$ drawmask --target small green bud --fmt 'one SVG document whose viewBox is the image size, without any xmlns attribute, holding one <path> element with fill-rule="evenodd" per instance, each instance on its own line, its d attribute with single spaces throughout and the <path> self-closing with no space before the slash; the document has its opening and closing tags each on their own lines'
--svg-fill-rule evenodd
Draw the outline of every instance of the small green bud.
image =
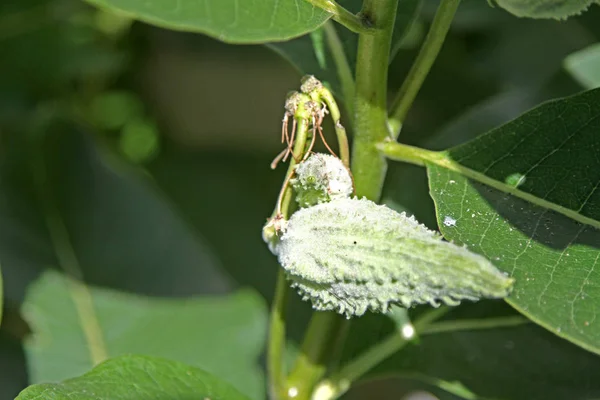
<svg viewBox="0 0 600 400">
<path fill-rule="evenodd" d="M 428 303 L 436 307 L 442 302 L 449 305 L 457 305 L 463 299 L 475 301 L 484 298 L 502 298 L 510 293 L 513 280 L 501 272 L 487 259 L 466 249 L 442 240 L 439 234 L 418 223 L 415 219 L 364 199 L 339 198 L 329 202 L 302 209 L 293 214 L 279 238 L 275 252 L 288 278 L 305 300 L 310 300 L 316 310 L 333 310 L 349 317 L 363 315 L 368 309 L 375 312 L 387 312 L 393 303 L 406 307 Z"/>
<path fill-rule="evenodd" d="M 327 154 L 315 153 L 306 160 L 298 165 L 295 171 L 296 177 L 290 181 L 296 193 L 296 199 L 300 207 L 309 207 L 318 204 L 336 199 L 349 197 L 353 191 L 353 184 L 351 176 L 348 170 L 338 158 Z"/>
</svg>

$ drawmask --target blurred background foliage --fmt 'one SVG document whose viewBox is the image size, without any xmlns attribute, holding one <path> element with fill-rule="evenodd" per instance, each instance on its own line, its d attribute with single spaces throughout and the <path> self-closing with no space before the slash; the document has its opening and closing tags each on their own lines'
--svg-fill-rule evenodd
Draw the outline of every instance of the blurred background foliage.
<svg viewBox="0 0 600 400">
<path fill-rule="evenodd" d="M 288 46 L 304 46 L 301 38 L 289 43 L 237 46 L 224 44 L 202 35 L 167 31 L 94 9 L 78 0 L 2 0 L 0 6 L 0 255 L 5 287 L 4 319 L 0 331 L 0 399 L 11 399 L 28 384 L 46 379 L 60 379 L 86 371 L 91 365 L 75 343 L 82 335 L 66 293 L 70 286 L 49 270 L 75 269 L 90 286 L 111 355 L 133 351 L 176 358 L 219 374 L 256 399 L 264 397 L 260 357 L 265 339 L 267 308 L 272 296 L 277 263 L 261 241 L 260 230 L 274 204 L 284 170 L 270 171 L 269 162 L 280 151 L 279 132 L 285 94 L 298 87 L 301 72 L 280 56 Z M 400 137 L 403 142 L 438 150 L 461 143 L 524 112 L 539 102 L 600 85 L 600 50 L 594 44 L 600 40 L 600 6 L 567 21 L 523 20 L 478 0 L 464 0 L 443 50 L 416 101 Z M 399 210 L 406 210 L 430 226 L 436 226 L 424 170 L 407 165 L 391 164 L 383 201 Z M 437 2 L 426 0 L 415 11 L 417 16 L 398 48 L 390 70 L 389 88 L 399 88 L 433 15 Z M 346 351 L 352 355 L 394 327 L 388 319 L 371 315 L 355 324 Z M 378 380 L 358 387 L 348 398 L 379 387 L 382 400 L 416 388 L 414 383 Z M 311 309 L 293 295 L 289 330 L 293 341 L 299 341 Z M 511 314 L 504 304 L 490 302 L 485 313 Z M 465 305 L 459 313 L 470 315 L 481 313 L 480 308 Z M 189 305 L 189 296 L 199 296 L 207 301 Z M 179 316 L 177 305 L 186 303 L 186 318 Z M 209 313 L 218 303 L 225 311 Z M 123 344 L 123 331 L 130 342 Z M 53 339 L 66 334 L 60 343 Z"/>
</svg>

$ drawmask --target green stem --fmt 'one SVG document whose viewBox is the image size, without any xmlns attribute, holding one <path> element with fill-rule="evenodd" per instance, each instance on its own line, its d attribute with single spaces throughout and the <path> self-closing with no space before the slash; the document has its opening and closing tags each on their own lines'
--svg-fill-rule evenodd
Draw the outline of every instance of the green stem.
<svg viewBox="0 0 600 400">
<path fill-rule="evenodd" d="M 289 289 L 284 272 L 281 267 L 278 272 L 273 302 L 270 315 L 269 338 L 267 354 L 267 370 L 269 378 L 269 390 L 271 399 L 275 400 L 286 397 L 286 389 L 284 367 L 285 345 L 286 335 L 285 330 L 286 308 Z M 300 102 L 295 118 L 297 125 L 293 156 L 290 161 L 282 189 L 283 193 L 274 212 L 273 217 L 277 216 L 279 208 L 283 218 L 287 219 L 293 194 L 292 189 L 288 184 L 289 179 L 294 172 L 296 161 L 302 159 L 306 146 L 308 131 L 308 118 L 305 114 L 304 103 Z"/>
<path fill-rule="evenodd" d="M 476 320 L 456 320 L 439 322 L 425 327 L 419 333 L 422 335 L 426 335 L 439 333 L 472 330 L 492 329 L 506 327 L 512 327 L 531 323 L 530 320 L 522 316 L 512 316 L 508 317 L 491 318 Z"/>
<path fill-rule="evenodd" d="M 344 321 L 342 317 L 334 313 L 322 312 L 316 312 L 311 320 L 303 341 L 301 351 L 296 361 L 293 369 L 288 378 L 287 385 L 287 393 L 289 398 L 300 400 L 306 400 L 311 398 L 313 387 L 322 378 L 326 371 L 330 362 L 331 349 L 334 347 L 337 336 L 333 334 L 339 332 Z"/>
<path fill-rule="evenodd" d="M 348 168 L 350 168 L 350 157 L 349 144 L 345 128 L 341 123 L 341 114 L 333 95 L 327 88 L 323 87 L 318 91 L 319 99 L 325 102 L 329 110 L 332 120 L 333 120 L 340 153 L 340 157 L 344 165 Z"/>
<path fill-rule="evenodd" d="M 413 102 L 432 66 L 438 55 L 460 2 L 460 0 L 442 0 L 436 12 L 433 22 L 418 55 L 394 100 L 391 107 L 390 128 L 393 133 L 393 137 L 397 138 L 407 114 Z"/>
<path fill-rule="evenodd" d="M 336 374 L 319 386 L 320 391 L 325 394 L 318 400 L 325 400 L 334 399 L 340 396 L 347 391 L 352 383 L 361 377 L 370 370 L 401 349 L 413 339 L 413 335 L 406 337 L 401 330 L 400 332 L 395 332 L 382 341 L 378 343 L 346 365 Z M 420 318 L 413 324 L 417 333 L 418 333 L 434 320 L 439 318 L 450 310 L 447 306 L 436 309 L 432 309 Z"/>
<path fill-rule="evenodd" d="M 344 26 L 351 31 L 361 34 L 374 32 L 365 21 L 342 6 L 335 1 L 331 0 L 305 0 L 314 6 L 324 10 L 332 15 L 332 19 Z"/>
<path fill-rule="evenodd" d="M 328 45 L 331 51 L 332 57 L 336 67 L 342 90 L 342 94 L 348 114 L 352 115 L 353 111 L 353 106 L 352 101 L 354 98 L 355 88 L 355 84 L 352 71 L 341 41 L 333 23 L 327 21 L 323 27 Z"/>
<path fill-rule="evenodd" d="M 377 145 L 378 149 L 388 158 L 395 161 L 401 161 L 420 166 L 424 166 L 428 163 L 439 165 L 442 163 L 446 162 L 447 158 L 446 153 L 442 152 L 433 151 L 413 146 L 398 143 L 390 140 L 387 140 Z"/>
<path fill-rule="evenodd" d="M 389 141 L 384 141 L 377 146 L 384 155 L 392 160 L 406 162 L 420 166 L 425 166 L 429 164 L 435 165 L 460 174 L 474 181 L 479 182 L 498 190 L 512 195 L 544 208 L 552 210 L 564 215 L 578 222 L 600 229 L 600 222 L 585 216 L 575 211 L 523 191 L 515 187 L 494 179 L 482 173 L 466 167 L 454 161 L 446 151 L 438 152 L 433 151 Z"/>
<path fill-rule="evenodd" d="M 356 187 L 356 192 L 359 197 L 366 197 L 375 201 L 379 199 L 387 167 L 386 161 L 376 148 L 376 144 L 382 141 L 389 136 L 387 117 L 387 82 L 390 48 L 398 0 L 364 0 L 361 14 L 366 18 L 377 28 L 376 33 L 371 35 L 359 35 L 356 71 L 356 90 L 354 110 L 354 139 L 352 161 L 352 171 Z"/>
<path fill-rule="evenodd" d="M 270 399 L 274 400 L 282 397 L 282 391 L 285 384 L 285 376 L 283 367 L 284 363 L 285 343 L 285 321 L 286 307 L 289 290 L 284 272 L 280 269 L 277 275 L 276 288 L 270 315 L 270 322 L 268 343 L 267 362 L 267 373 L 269 377 L 269 383 Z"/>
</svg>

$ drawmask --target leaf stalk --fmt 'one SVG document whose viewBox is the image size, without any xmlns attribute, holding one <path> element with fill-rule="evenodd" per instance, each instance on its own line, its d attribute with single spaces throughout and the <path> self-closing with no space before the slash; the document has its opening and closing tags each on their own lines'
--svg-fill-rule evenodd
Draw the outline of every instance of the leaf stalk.
<svg viewBox="0 0 600 400">
<path fill-rule="evenodd" d="M 397 138 L 400 132 L 402 125 L 415 98 L 427 76 L 441 49 L 452 22 L 457 9 L 461 0 L 441 0 L 430 28 L 417 57 L 396 96 L 392 104 L 389 124 L 393 134 L 392 137 Z"/>
<path fill-rule="evenodd" d="M 368 34 L 374 31 L 367 21 L 351 12 L 333 0 L 305 0 L 314 6 L 319 8 L 331 14 L 331 18 L 353 32 L 361 34 Z"/>
</svg>

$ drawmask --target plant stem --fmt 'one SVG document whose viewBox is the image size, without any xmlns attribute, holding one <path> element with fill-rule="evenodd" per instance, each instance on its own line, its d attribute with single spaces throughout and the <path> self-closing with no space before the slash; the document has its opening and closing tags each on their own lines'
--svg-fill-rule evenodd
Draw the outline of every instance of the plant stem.
<svg viewBox="0 0 600 400">
<path fill-rule="evenodd" d="M 331 51 L 332 57 L 336 67 L 337 72 L 341 85 L 342 94 L 347 112 L 352 116 L 353 110 L 353 103 L 355 88 L 355 84 L 352 71 L 341 41 L 333 23 L 328 20 L 323 27 L 328 45 Z"/>
<path fill-rule="evenodd" d="M 313 316 L 304 338 L 302 345 L 301 351 L 297 359 L 292 372 L 288 378 L 287 385 L 287 394 L 289 398 L 304 400 L 311 398 L 313 387 L 322 377 L 326 371 L 330 361 L 331 349 L 335 346 L 334 342 L 337 336 L 332 334 L 338 332 L 343 322 L 342 317 L 334 313 L 322 312 L 316 312 Z"/>
<path fill-rule="evenodd" d="M 391 140 L 387 140 L 377 145 L 378 149 L 388 158 L 395 161 L 401 161 L 420 166 L 425 166 L 427 162 L 438 165 L 444 162 L 447 158 L 444 152 L 433 151 L 413 146 L 398 143 Z"/>
<path fill-rule="evenodd" d="M 332 15 L 332 19 L 344 26 L 351 31 L 361 34 L 370 33 L 374 31 L 365 21 L 342 6 L 335 1 L 331 0 L 305 0 L 314 6 L 324 10 Z"/>
<path fill-rule="evenodd" d="M 283 269 L 279 268 L 276 281 L 275 294 L 271 308 L 270 319 L 268 348 L 267 353 L 267 370 L 269 378 L 269 390 L 271 399 L 275 400 L 286 396 L 285 383 L 284 363 L 286 334 L 285 330 L 286 308 L 289 289 Z M 304 114 L 304 103 L 298 104 L 298 113 L 294 116 L 297 124 L 296 137 L 293 152 L 287 171 L 284 185 L 287 185 L 289 178 L 294 172 L 296 161 L 302 159 L 304 153 L 307 140 L 308 130 L 308 121 Z M 292 190 L 290 186 L 285 186 L 281 201 L 275 209 L 273 216 L 276 217 L 279 206 L 281 210 L 281 216 L 287 219 L 289 208 L 292 198 Z"/>
<path fill-rule="evenodd" d="M 270 399 L 275 400 L 280 398 L 285 382 L 285 376 L 283 368 L 284 363 L 285 343 L 285 318 L 287 301 L 289 290 L 283 270 L 279 269 L 276 282 L 275 294 L 270 314 L 270 322 L 268 342 L 267 367 L 267 373 L 269 377 L 269 385 Z"/>
<path fill-rule="evenodd" d="M 352 164 L 352 171 L 356 187 L 357 196 L 366 197 L 374 201 L 379 199 L 387 167 L 385 159 L 376 148 L 376 144 L 382 141 L 389 136 L 387 117 L 387 82 L 389 58 L 392 34 L 397 10 L 398 0 L 364 0 L 361 14 L 366 18 L 376 27 L 376 33 L 371 35 L 359 35 L 356 71 L 356 92 L 354 110 L 354 138 Z"/>
<path fill-rule="evenodd" d="M 393 133 L 393 137 L 397 138 L 407 114 L 414 100 L 439 53 L 460 2 L 460 0 L 442 0 L 437 10 L 432 24 L 418 55 L 393 102 L 391 108 L 390 127 Z"/>
<path fill-rule="evenodd" d="M 437 152 L 389 141 L 384 141 L 377 146 L 383 154 L 392 160 L 406 162 L 420 166 L 425 166 L 428 164 L 435 165 L 457 173 L 474 181 L 479 182 L 498 190 L 512 195 L 544 208 L 550 209 L 566 216 L 578 222 L 600 229 L 600 222 L 585 216 L 575 211 L 523 191 L 515 187 L 489 177 L 483 173 L 473 170 L 458 163 L 452 159 L 447 151 Z"/>
<path fill-rule="evenodd" d="M 374 367 L 401 349 L 412 340 L 412 336 L 407 338 L 400 331 L 392 334 L 350 362 L 336 374 L 326 381 L 319 386 L 327 389 L 321 391 L 328 395 L 319 400 L 333 399 L 339 397 L 348 390 L 352 382 L 358 379 Z M 417 334 L 432 321 L 439 318 L 450 310 L 447 306 L 431 310 L 417 320 L 414 324 Z"/>
<path fill-rule="evenodd" d="M 472 320 L 456 320 L 439 322 L 425 327 L 420 331 L 420 335 L 425 335 L 448 332 L 489 329 L 505 327 L 512 327 L 531 323 L 530 320 L 522 316 L 511 316 L 507 317 L 503 317 Z"/>
<path fill-rule="evenodd" d="M 339 148 L 340 152 L 340 157 L 344 165 L 348 168 L 350 168 L 350 157 L 349 144 L 345 128 L 341 123 L 341 114 L 333 95 L 327 88 L 323 87 L 318 91 L 319 99 L 325 102 L 329 110 L 332 120 L 333 120 Z"/>
</svg>

